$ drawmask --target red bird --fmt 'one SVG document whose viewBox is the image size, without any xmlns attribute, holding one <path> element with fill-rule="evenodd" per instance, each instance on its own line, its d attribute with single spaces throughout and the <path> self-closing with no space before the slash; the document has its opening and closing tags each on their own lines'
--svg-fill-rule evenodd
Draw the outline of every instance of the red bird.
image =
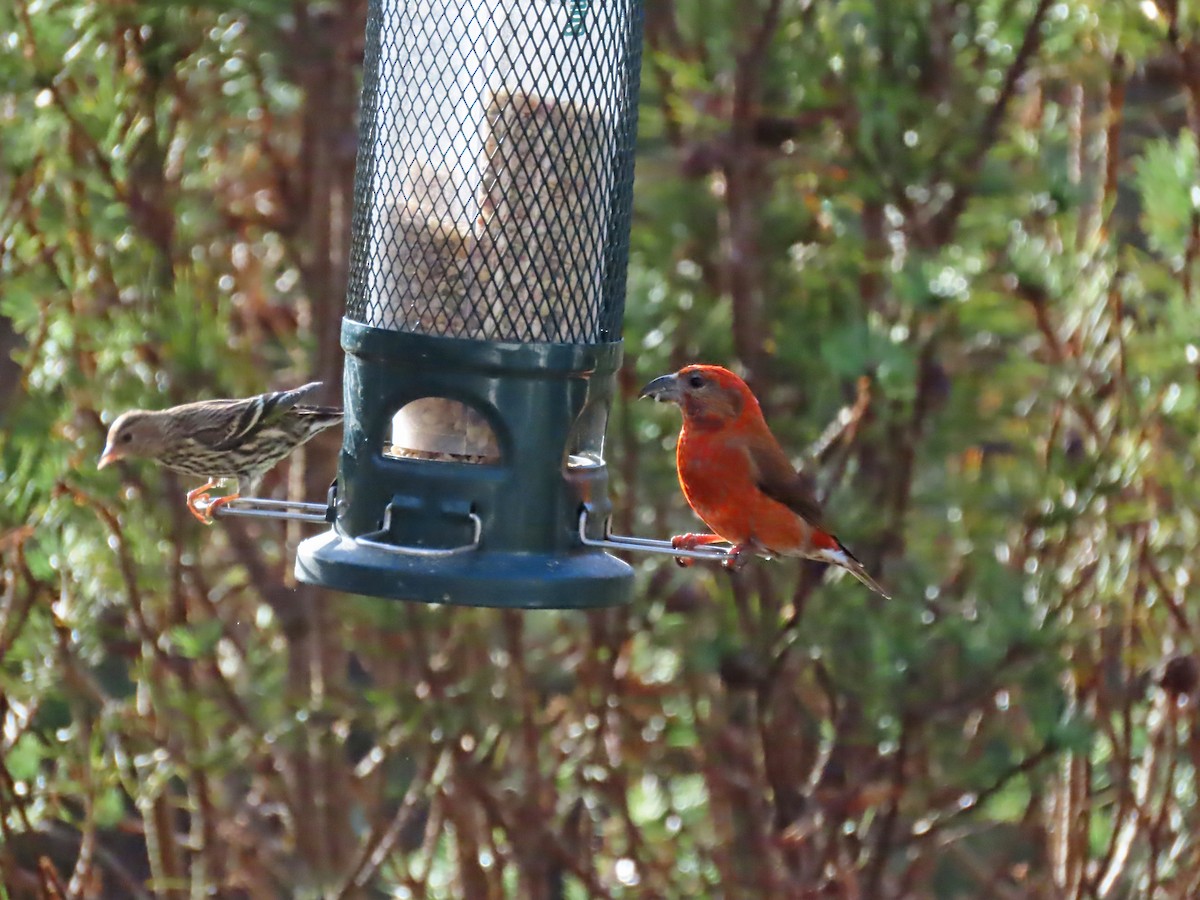
<svg viewBox="0 0 1200 900">
<path fill-rule="evenodd" d="M 690 365 L 673 374 L 658 377 L 643 388 L 640 396 L 678 404 L 683 414 L 683 425 L 677 444 L 677 466 L 680 483 L 689 505 L 714 534 L 685 534 L 672 538 L 673 547 L 685 550 L 725 540 L 733 545 L 728 566 L 736 568 L 748 553 L 770 556 L 794 556 L 822 561 L 844 568 L 874 592 L 889 596 L 824 524 L 822 510 L 806 478 L 795 469 L 767 425 L 756 398 L 742 379 L 720 366 Z"/>
</svg>

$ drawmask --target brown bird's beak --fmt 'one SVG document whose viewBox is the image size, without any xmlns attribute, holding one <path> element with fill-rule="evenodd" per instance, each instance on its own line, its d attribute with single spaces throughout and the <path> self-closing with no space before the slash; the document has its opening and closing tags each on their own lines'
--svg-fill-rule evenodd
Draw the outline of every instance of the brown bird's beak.
<svg viewBox="0 0 1200 900">
<path fill-rule="evenodd" d="M 107 445 L 97 464 L 97 469 L 103 469 L 108 465 L 118 460 L 121 456 L 115 449 Z"/>
<path fill-rule="evenodd" d="M 639 399 L 647 397 L 659 401 L 679 403 L 681 396 L 679 388 L 678 377 L 675 373 L 658 377 L 644 386 L 639 393 Z"/>
</svg>

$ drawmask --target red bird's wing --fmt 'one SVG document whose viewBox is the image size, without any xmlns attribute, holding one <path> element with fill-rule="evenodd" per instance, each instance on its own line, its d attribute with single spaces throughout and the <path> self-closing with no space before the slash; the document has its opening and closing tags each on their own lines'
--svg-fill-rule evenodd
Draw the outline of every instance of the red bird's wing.
<svg viewBox="0 0 1200 900">
<path fill-rule="evenodd" d="M 816 496 L 812 479 L 795 469 L 777 445 L 761 447 L 751 444 L 746 448 L 755 482 L 764 494 L 789 508 L 812 526 L 823 531 L 827 531 L 821 506 Z"/>
</svg>

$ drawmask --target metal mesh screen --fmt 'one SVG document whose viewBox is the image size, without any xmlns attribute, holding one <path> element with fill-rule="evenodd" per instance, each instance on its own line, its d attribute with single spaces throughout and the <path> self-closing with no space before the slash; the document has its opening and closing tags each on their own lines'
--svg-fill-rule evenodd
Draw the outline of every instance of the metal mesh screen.
<svg viewBox="0 0 1200 900">
<path fill-rule="evenodd" d="M 627 261 L 641 27 L 641 0 L 371 0 L 364 76 L 347 317 L 388 330 L 503 341 L 593 343 L 619 339 Z"/>
</svg>

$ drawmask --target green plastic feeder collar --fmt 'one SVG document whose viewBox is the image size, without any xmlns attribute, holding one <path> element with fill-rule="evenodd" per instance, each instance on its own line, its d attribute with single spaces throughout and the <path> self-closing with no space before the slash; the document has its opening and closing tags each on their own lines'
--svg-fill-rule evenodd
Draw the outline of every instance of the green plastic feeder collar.
<svg viewBox="0 0 1200 900">
<path fill-rule="evenodd" d="M 530 4 L 516 0 L 436 0 L 420 5 L 394 0 L 371 0 L 368 25 L 348 296 L 343 324 L 345 428 L 330 532 L 303 541 L 297 554 L 296 577 L 305 582 L 356 593 L 434 603 L 533 608 L 585 608 L 623 603 L 631 597 L 633 574 L 629 565 L 580 539 L 580 511 L 588 505 L 587 537 L 601 538 L 609 508 L 602 443 L 621 357 L 620 336 L 628 246 L 641 27 L 641 2 Z"/>
</svg>

